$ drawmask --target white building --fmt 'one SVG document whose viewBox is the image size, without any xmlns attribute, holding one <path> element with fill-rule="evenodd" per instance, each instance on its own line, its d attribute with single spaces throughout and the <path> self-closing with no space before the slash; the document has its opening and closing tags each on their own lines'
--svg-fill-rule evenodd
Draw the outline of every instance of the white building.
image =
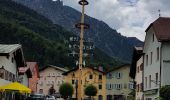
<svg viewBox="0 0 170 100">
<path fill-rule="evenodd" d="M 157 19 L 157 20 L 150 24 L 150 25 L 146 30 L 146 34 L 144 46 L 143 52 L 144 54 L 144 93 L 144 99 L 147 100 L 154 100 L 159 97 L 159 93 L 160 87 L 166 85 L 170 85 L 170 77 L 169 79 L 170 73 L 170 51 L 170 18 L 165 18 L 161 17 Z"/>
<path fill-rule="evenodd" d="M 40 73 L 40 78 L 38 82 L 37 88 L 37 92 L 40 93 L 47 95 L 49 94 L 49 89 L 53 86 L 55 90 L 56 93 L 59 93 L 59 88 L 62 83 L 64 83 L 65 79 L 64 81 L 64 76 L 61 74 L 67 71 L 66 69 L 51 65 L 50 65 L 45 67 L 41 69 L 40 68 L 39 75 Z"/>
<path fill-rule="evenodd" d="M 17 44 L 9 45 L 4 45 L 0 44 L 0 86 L 2 86 L 8 84 L 8 83 L 16 81 L 18 78 L 18 68 L 21 67 L 25 66 L 25 63 L 23 55 L 23 51 L 22 50 L 21 45 Z"/>
</svg>

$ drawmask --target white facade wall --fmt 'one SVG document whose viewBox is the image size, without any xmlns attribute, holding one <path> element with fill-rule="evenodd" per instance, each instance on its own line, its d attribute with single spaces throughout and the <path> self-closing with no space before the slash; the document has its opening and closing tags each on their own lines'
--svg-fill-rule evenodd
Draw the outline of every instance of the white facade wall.
<svg viewBox="0 0 170 100">
<path fill-rule="evenodd" d="M 143 84 L 143 76 L 142 78 L 143 74 L 143 56 L 137 61 L 136 70 L 136 78 L 135 76 L 136 85 L 140 85 Z M 143 98 L 143 93 L 141 89 L 141 91 L 137 91 L 136 89 L 136 99 L 134 100 L 142 100 Z M 141 67 L 142 65 L 142 69 Z M 142 88 L 141 86 L 140 88 Z M 137 87 L 136 88 L 137 90 Z M 139 90 L 140 90 L 140 89 L 139 88 Z"/>
<path fill-rule="evenodd" d="M 169 79 L 170 75 L 170 43 L 163 43 L 162 48 L 162 55 L 161 53 L 162 57 L 162 61 L 161 72 L 162 73 L 161 78 L 161 86 L 168 85 L 170 85 L 170 77 Z"/>
<path fill-rule="evenodd" d="M 16 67 L 17 69 L 16 62 L 12 53 L 11 54 L 10 52 L 9 57 L 8 59 L 6 56 L 0 56 L 0 69 L 3 65 L 4 67 L 4 69 L 7 70 L 7 71 L 13 73 L 17 78 L 17 71 Z M 3 79 L 0 78 L 0 86 L 6 85 L 6 84 L 10 83 L 10 81 Z M 13 61 L 12 63 L 12 59 L 13 57 Z"/>
<path fill-rule="evenodd" d="M 20 76 L 23 77 L 22 83 L 21 84 L 25 85 L 27 88 L 29 83 L 28 79 L 28 75 L 27 77 L 26 73 L 23 73 L 25 74 Z"/>
<path fill-rule="evenodd" d="M 158 81 L 160 81 L 160 76 L 159 78 L 160 74 L 160 53 L 159 54 L 159 58 L 157 61 L 157 49 L 159 46 L 159 51 L 160 51 L 161 43 L 157 41 L 157 39 L 155 35 L 154 36 L 154 42 L 153 40 L 153 36 L 154 32 L 152 28 L 150 28 L 146 34 L 145 43 L 143 52 L 145 53 L 144 56 L 144 83 L 143 81 L 144 87 L 144 94 L 145 94 L 144 96 L 145 100 L 146 100 L 146 98 L 154 99 L 158 97 L 159 97 L 159 92 L 153 93 L 150 92 L 148 95 L 148 90 L 153 91 L 154 89 L 158 89 L 156 90 L 159 91 L 159 85 L 157 84 L 155 84 L 156 78 L 156 73 L 158 73 Z M 152 53 L 152 64 L 151 61 L 151 51 Z M 147 54 L 148 56 L 148 66 L 147 63 Z M 151 81 L 153 82 L 150 82 L 150 79 L 149 78 L 151 74 Z M 151 83 L 151 86 L 149 86 L 150 84 Z M 147 82 L 146 80 L 147 77 Z"/>
</svg>

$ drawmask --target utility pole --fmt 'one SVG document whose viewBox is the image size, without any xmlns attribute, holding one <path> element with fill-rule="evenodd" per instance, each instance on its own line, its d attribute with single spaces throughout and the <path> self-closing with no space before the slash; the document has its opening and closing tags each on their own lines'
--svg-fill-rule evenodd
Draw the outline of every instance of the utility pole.
<svg viewBox="0 0 170 100">
<path fill-rule="evenodd" d="M 80 39 L 79 54 L 79 70 L 77 71 L 79 71 L 78 86 L 78 100 L 82 100 L 83 99 L 82 96 L 82 92 L 81 94 L 82 90 L 82 75 L 83 69 L 82 71 L 83 63 L 83 49 L 84 35 L 84 30 L 89 28 L 89 25 L 84 23 L 84 19 L 85 13 L 84 15 L 85 5 L 88 5 L 88 2 L 85 0 L 80 0 L 79 3 L 82 7 L 82 9 L 81 22 L 75 25 L 77 29 L 78 27 L 80 30 Z"/>
</svg>

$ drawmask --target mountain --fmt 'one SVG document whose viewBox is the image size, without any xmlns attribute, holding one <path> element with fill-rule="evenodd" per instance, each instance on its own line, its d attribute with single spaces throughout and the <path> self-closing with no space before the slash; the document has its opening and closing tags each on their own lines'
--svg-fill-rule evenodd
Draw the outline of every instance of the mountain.
<svg viewBox="0 0 170 100">
<path fill-rule="evenodd" d="M 133 48 L 134 45 L 143 45 L 143 41 L 142 43 L 140 40 L 123 36 L 115 30 L 111 28 L 105 23 L 104 22 L 91 17 L 86 15 L 85 18 L 85 22 L 90 24 L 90 29 L 85 31 L 85 37 L 92 38 L 94 41 L 95 46 L 97 47 L 107 54 L 114 58 L 119 59 L 126 62 L 130 62 L 131 60 Z M 77 24 L 80 20 L 81 13 L 78 11 L 68 6 L 64 5 L 63 6 L 63 2 L 59 0 L 55 1 L 49 0 L 13 0 L 24 5 L 34 10 L 48 18 L 54 23 L 62 26 L 70 31 L 71 31 L 77 35 L 79 34 L 79 30 L 77 30 L 74 26 L 76 22 Z"/>
<path fill-rule="evenodd" d="M 68 31 L 62 27 L 56 24 L 54 24 L 48 19 L 34 11 L 24 6 L 10 0 L 0 0 L 0 44 L 13 44 L 18 43 L 22 44 L 25 58 L 26 58 L 26 61 L 38 61 L 41 67 L 46 65 L 49 64 L 55 65 L 63 67 L 75 67 L 75 58 L 71 57 L 68 56 L 69 50 L 70 52 L 68 45 L 68 40 L 70 36 L 75 36 L 73 33 Z M 121 64 L 122 63 L 108 56 L 97 48 L 95 48 L 94 53 L 95 55 L 91 58 L 91 62 L 87 63 L 90 65 L 96 66 L 99 64 L 103 64 L 103 66 L 115 66 L 119 64 Z"/>
</svg>

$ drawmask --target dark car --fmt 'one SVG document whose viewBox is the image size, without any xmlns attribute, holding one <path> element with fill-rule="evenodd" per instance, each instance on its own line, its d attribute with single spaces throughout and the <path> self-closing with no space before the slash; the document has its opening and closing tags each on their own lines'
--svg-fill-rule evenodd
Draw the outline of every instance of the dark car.
<svg viewBox="0 0 170 100">
<path fill-rule="evenodd" d="M 45 100 L 45 95 L 41 94 L 32 94 L 26 99 L 29 100 Z"/>
</svg>

